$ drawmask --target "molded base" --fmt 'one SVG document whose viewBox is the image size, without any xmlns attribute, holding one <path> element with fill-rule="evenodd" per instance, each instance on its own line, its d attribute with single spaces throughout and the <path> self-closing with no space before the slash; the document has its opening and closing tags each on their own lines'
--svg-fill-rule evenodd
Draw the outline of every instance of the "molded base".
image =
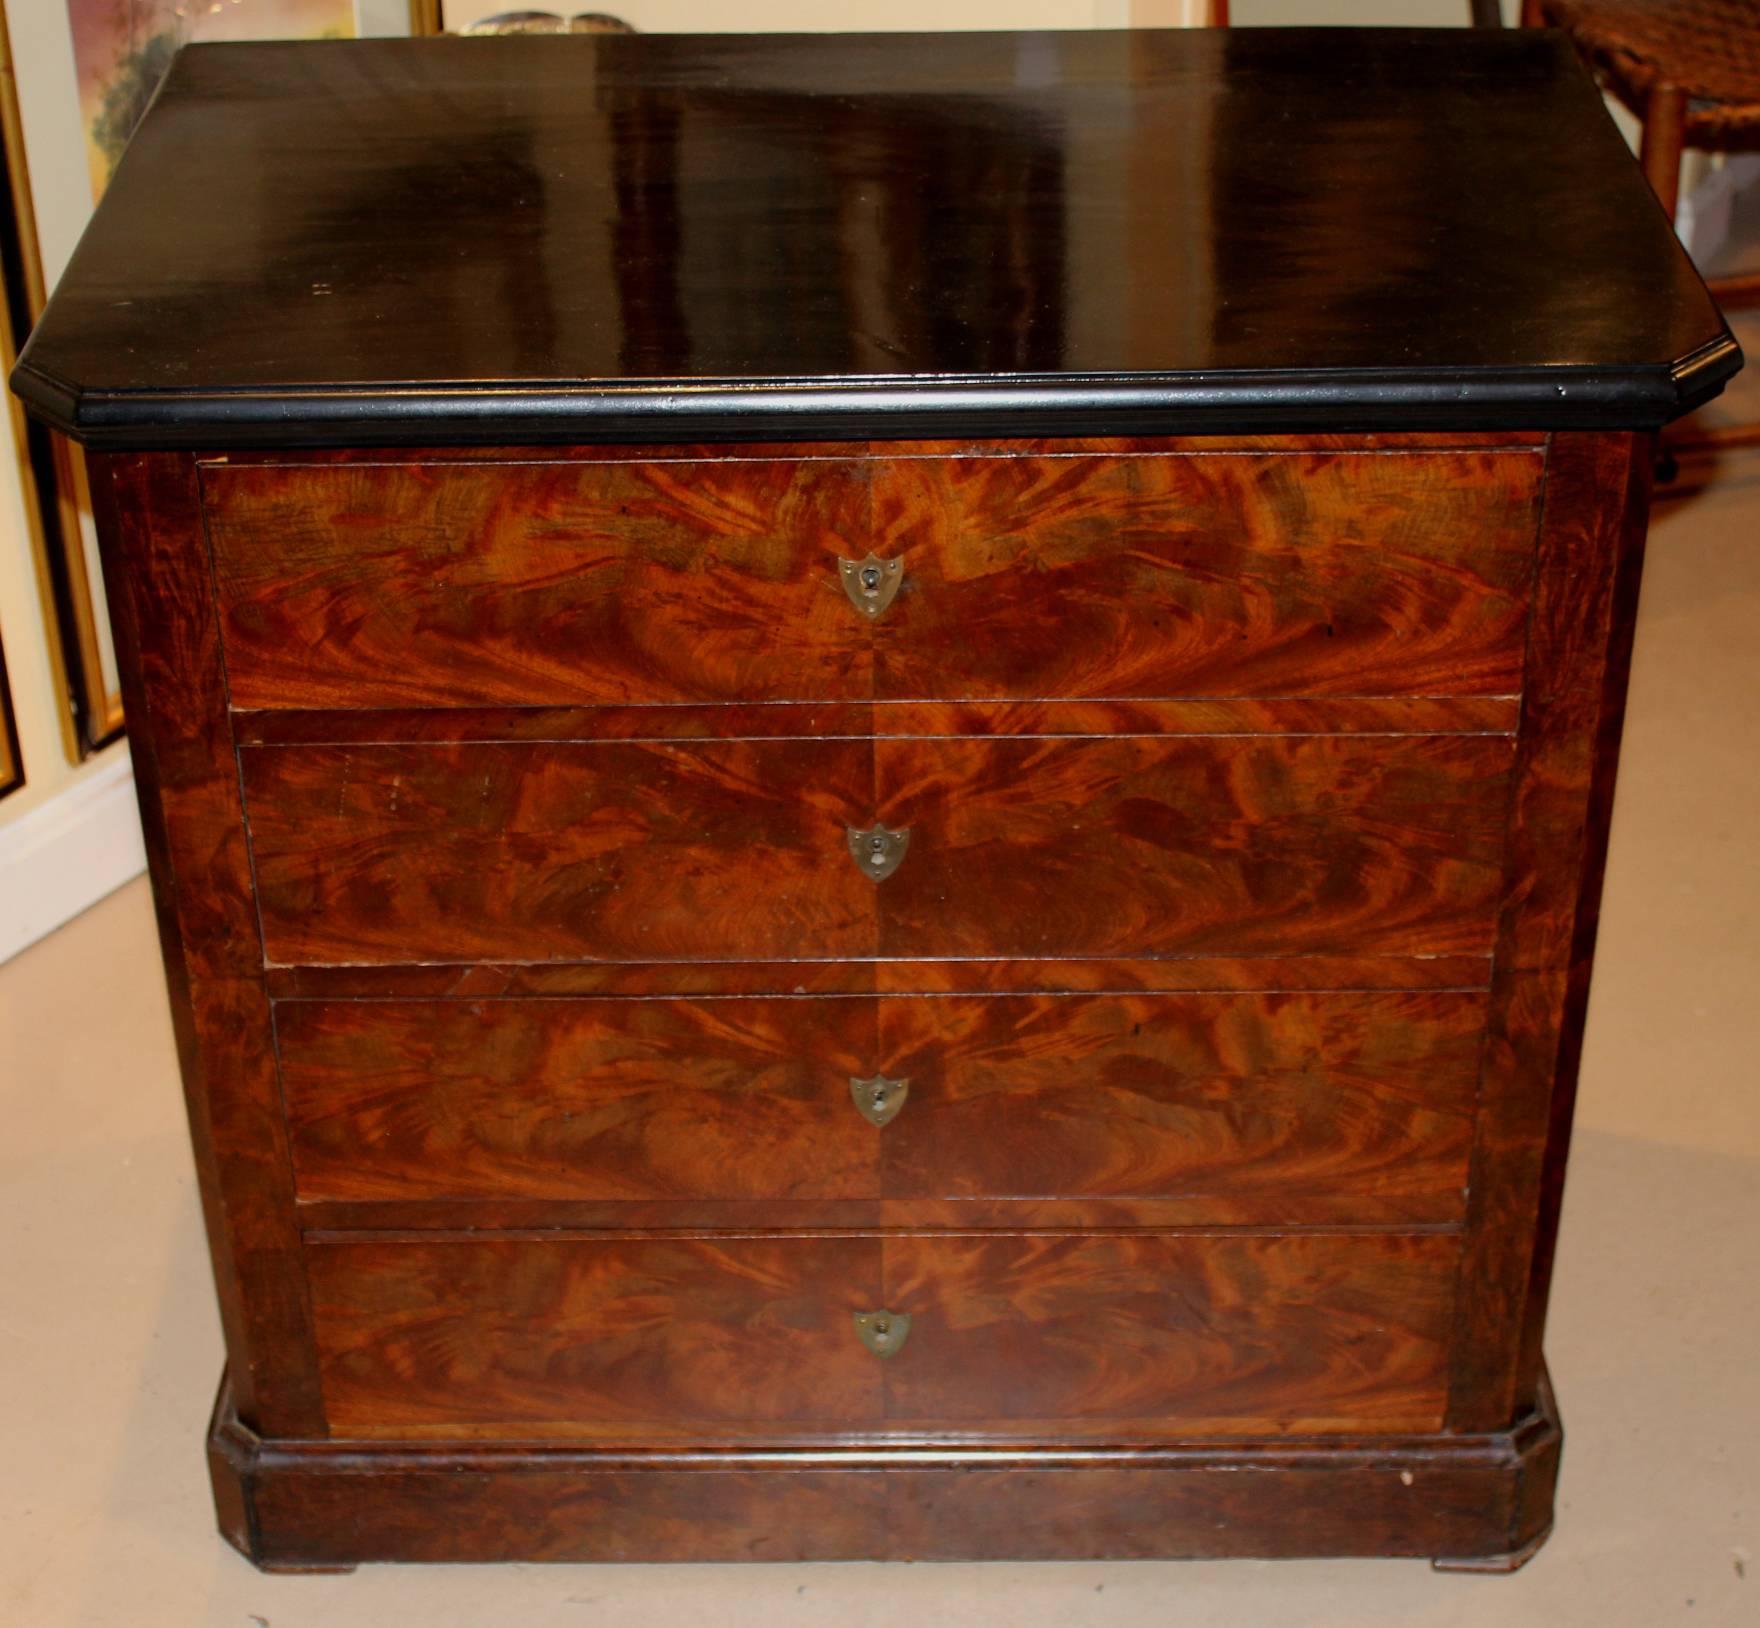
<svg viewBox="0 0 1760 1628">
<path fill-rule="evenodd" d="M 372 1561 L 610 1561 L 1090 1559 L 1387 1555 L 1432 1558 L 1440 1570 L 1511 1571 L 1528 1559 L 1549 1533 L 1562 1430 L 1546 1384 L 1535 1413 L 1500 1435 L 1217 1440 L 1157 1448 L 855 1447 L 767 1452 L 758 1449 L 613 1451 L 541 1446 L 262 1440 L 238 1420 L 224 1379 L 208 1441 L 221 1532 L 265 1571 L 345 1570 Z"/>
<path fill-rule="evenodd" d="M 1506 1554 L 1463 1558 L 1435 1558 L 1432 1563 L 1434 1569 L 1441 1572 L 1506 1575 L 1522 1568 L 1533 1558 L 1551 1535 L 1552 1527 L 1550 1523 L 1520 1548 Z"/>
</svg>

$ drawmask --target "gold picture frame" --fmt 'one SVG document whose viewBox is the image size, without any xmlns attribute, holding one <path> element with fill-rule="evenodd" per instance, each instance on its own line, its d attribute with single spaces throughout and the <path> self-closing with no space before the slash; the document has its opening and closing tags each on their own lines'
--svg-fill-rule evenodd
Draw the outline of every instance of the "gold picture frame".
<svg viewBox="0 0 1760 1628">
<path fill-rule="evenodd" d="M 106 681 L 102 654 L 104 639 L 81 532 L 78 507 L 84 472 L 75 447 L 28 419 L 15 397 L 7 398 L 28 536 L 37 575 L 48 651 L 61 683 L 63 740 L 69 759 L 77 762 L 117 736 L 122 727 L 121 699 L 113 680 Z M 0 273 L 5 283 L 0 305 L 0 365 L 9 373 L 21 343 L 46 301 L 9 24 L 4 1 L 0 0 L 0 144 L 4 150 L 0 220 Z"/>
<path fill-rule="evenodd" d="M 3 644 L 0 644 L 0 800 L 24 784 L 23 767 L 9 685 Z"/>
</svg>

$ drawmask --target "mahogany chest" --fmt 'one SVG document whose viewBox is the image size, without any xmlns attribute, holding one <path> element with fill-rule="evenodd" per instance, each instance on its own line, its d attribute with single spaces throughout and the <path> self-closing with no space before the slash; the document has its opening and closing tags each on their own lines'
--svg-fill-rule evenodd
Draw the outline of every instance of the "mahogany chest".
<svg viewBox="0 0 1760 1628">
<path fill-rule="evenodd" d="M 13 380 L 35 411 L 87 444 L 228 1359 L 209 1444 L 221 1530 L 261 1566 L 313 1570 L 376 1560 L 1400 1554 L 1482 1569 L 1519 1565 L 1548 1532 L 1561 1436 L 1540 1353 L 1658 426 L 1719 390 L 1741 358 L 1569 51 L 1550 34 L 1257 32 L 860 38 L 635 38 L 197 47 L 178 58 Z"/>
</svg>

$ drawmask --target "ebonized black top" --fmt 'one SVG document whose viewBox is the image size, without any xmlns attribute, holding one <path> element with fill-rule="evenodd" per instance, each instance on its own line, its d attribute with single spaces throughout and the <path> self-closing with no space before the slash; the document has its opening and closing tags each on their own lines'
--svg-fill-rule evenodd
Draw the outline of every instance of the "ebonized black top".
<svg viewBox="0 0 1760 1628">
<path fill-rule="evenodd" d="M 194 46 L 180 55 L 13 375 L 16 390 L 56 427 L 103 446 L 211 446 L 505 440 L 1436 427 L 1654 426 L 1717 392 L 1741 355 L 1562 37 L 1521 31 L 1331 29 L 863 36 L 579 37 Z"/>
</svg>

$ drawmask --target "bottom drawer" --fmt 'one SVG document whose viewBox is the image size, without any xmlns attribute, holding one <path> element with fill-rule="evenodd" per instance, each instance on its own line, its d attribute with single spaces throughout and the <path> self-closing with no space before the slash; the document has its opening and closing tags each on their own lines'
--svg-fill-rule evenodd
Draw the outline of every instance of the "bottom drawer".
<svg viewBox="0 0 1760 1628">
<path fill-rule="evenodd" d="M 1441 1424 L 1457 1238 L 1451 1234 L 1088 1234 L 898 1236 L 441 1238 L 421 1241 L 335 1234 L 310 1240 L 308 1256 L 328 1421 L 336 1436 L 687 1439 L 945 1435 L 1018 1438 L 1053 1429 L 1060 1437 L 1434 1430 Z M 891 1348 L 876 1356 L 858 1333 L 858 1314 L 892 1313 Z"/>
</svg>

